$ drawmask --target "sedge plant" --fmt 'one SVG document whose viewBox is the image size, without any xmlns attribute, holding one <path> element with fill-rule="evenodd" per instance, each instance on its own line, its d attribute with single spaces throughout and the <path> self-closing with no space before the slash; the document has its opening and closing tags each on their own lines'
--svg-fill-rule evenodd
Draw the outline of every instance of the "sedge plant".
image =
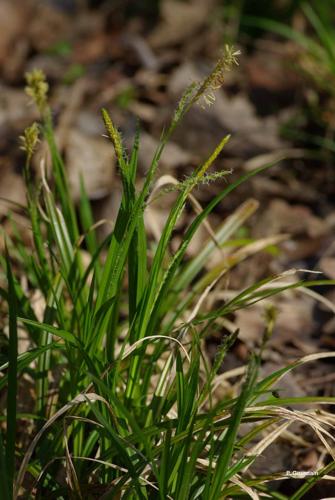
<svg viewBox="0 0 335 500">
<path fill-rule="evenodd" d="M 102 114 L 108 138 L 114 148 L 122 184 L 122 199 L 112 231 L 103 241 L 99 241 L 89 199 L 82 179 L 80 203 L 76 207 L 71 198 L 65 167 L 56 144 L 47 97 L 48 85 L 42 72 L 37 69 L 27 76 L 27 92 L 39 109 L 42 121 L 25 129 L 22 142 L 26 155 L 25 175 L 27 199 L 23 209 L 29 223 L 32 249 L 23 240 L 13 218 L 11 235 L 5 235 L 6 252 L 1 259 L 1 296 L 7 316 L 5 353 L 1 359 L 0 387 L 7 404 L 1 423 L 0 444 L 1 498 L 165 499 L 287 498 L 271 489 L 271 481 L 285 476 L 256 476 L 251 469 L 258 456 L 297 421 L 314 429 L 329 460 L 321 465 L 318 473 L 297 489 L 294 498 L 298 499 L 335 468 L 331 447 L 334 416 L 320 409 L 321 404 L 334 404 L 335 399 L 328 397 L 281 398 L 270 390 L 286 373 L 320 357 L 333 357 L 333 352 L 303 358 L 264 378 L 259 375 L 262 352 L 275 324 L 275 311 L 268 307 L 260 349 L 251 355 L 249 364 L 240 370 L 224 396 L 217 397 L 217 387 L 227 386 L 231 374 L 223 372 L 225 356 L 238 337 L 238 330 L 223 335 L 214 360 L 209 362 L 203 342 L 214 332 L 221 332 L 224 318 L 235 311 L 291 288 L 331 284 L 325 281 L 283 281 L 285 276 L 272 276 L 235 293 L 219 307 L 206 307 L 207 300 L 220 285 L 225 274 L 245 258 L 281 241 L 284 236 L 227 245 L 235 233 L 257 208 L 256 200 L 247 200 L 213 233 L 197 257 L 186 259 L 186 253 L 195 233 L 221 201 L 240 185 L 270 166 L 257 169 L 226 185 L 204 208 L 197 204 L 192 192 L 200 183 L 221 178 L 225 173 L 208 172 L 230 137 L 224 137 L 210 155 L 187 179 L 177 184 L 176 197 L 156 246 L 147 237 L 144 214 L 154 195 L 160 157 L 171 135 L 192 105 L 213 103 L 213 91 L 223 84 L 224 73 L 237 63 L 235 51 L 228 46 L 213 71 L 204 81 L 190 85 L 180 100 L 170 125 L 164 131 L 142 184 L 138 183 L 137 164 L 141 134 L 137 132 L 131 152 L 126 151 L 120 134 L 106 109 Z M 196 204 L 196 213 L 183 234 L 180 246 L 172 253 L 170 244 L 176 224 L 187 203 Z M 42 162 L 40 178 L 34 179 L 31 163 L 40 136 L 48 143 L 51 161 L 49 166 Z M 205 266 L 214 249 L 229 249 L 214 269 L 207 271 Z M 23 410 L 19 399 L 31 387 L 32 400 Z M 292 404 L 310 405 L 307 411 L 290 410 Z M 26 339 L 27 349 L 19 349 L 21 336 Z M 247 432 L 240 426 L 249 423 Z"/>
</svg>

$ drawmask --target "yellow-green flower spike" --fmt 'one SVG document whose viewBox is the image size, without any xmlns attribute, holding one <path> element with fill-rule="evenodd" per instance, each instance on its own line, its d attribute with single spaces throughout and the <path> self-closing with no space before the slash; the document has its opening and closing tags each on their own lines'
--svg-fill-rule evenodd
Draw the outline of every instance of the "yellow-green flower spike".
<svg viewBox="0 0 335 500">
<path fill-rule="evenodd" d="M 43 114 L 47 107 L 47 97 L 49 86 L 46 80 L 46 77 L 43 71 L 39 69 L 35 69 L 25 75 L 27 86 L 25 87 L 25 91 L 28 96 L 32 98 L 33 101 L 36 105 L 41 114 Z"/>
<path fill-rule="evenodd" d="M 115 126 L 114 125 L 106 109 L 102 109 L 102 115 L 105 126 L 107 133 L 113 144 L 117 158 L 120 164 L 122 164 L 123 156 L 123 152 L 121 136 L 119 132 Z"/>
<path fill-rule="evenodd" d="M 38 125 L 35 121 L 33 124 L 25 129 L 23 134 L 20 138 L 21 142 L 21 149 L 25 151 L 27 155 L 27 157 L 28 163 L 36 149 L 36 147 L 39 141 L 39 130 Z"/>
</svg>

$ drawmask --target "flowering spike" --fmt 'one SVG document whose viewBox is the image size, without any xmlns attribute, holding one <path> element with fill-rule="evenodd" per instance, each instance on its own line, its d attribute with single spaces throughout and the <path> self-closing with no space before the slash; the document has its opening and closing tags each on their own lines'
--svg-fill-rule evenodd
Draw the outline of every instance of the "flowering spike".
<svg viewBox="0 0 335 500">
<path fill-rule="evenodd" d="M 25 129 L 23 134 L 20 138 L 21 142 L 21 146 L 20 148 L 26 152 L 27 156 L 27 161 L 29 162 L 34 152 L 39 141 L 39 130 L 38 125 L 35 121 L 33 124 Z"/>
<path fill-rule="evenodd" d="M 215 96 L 213 91 L 220 89 L 224 82 L 225 73 L 230 71 L 233 67 L 238 65 L 238 61 L 237 56 L 241 53 L 239 50 L 235 50 L 233 46 L 230 46 L 226 44 L 223 53 L 219 59 L 213 70 L 207 78 L 203 82 L 200 86 L 195 98 L 195 100 L 199 100 L 203 101 L 203 107 L 212 105 L 215 100 Z"/>
<path fill-rule="evenodd" d="M 45 75 L 43 71 L 39 69 L 35 69 L 25 75 L 27 86 L 25 87 L 25 91 L 28 96 L 32 98 L 33 101 L 36 105 L 41 114 L 43 114 L 47 107 L 47 96 L 49 88 Z"/>
<path fill-rule="evenodd" d="M 108 135 L 112 142 L 115 150 L 116 155 L 120 165 L 121 167 L 123 160 L 123 150 L 121 136 L 119 132 L 115 126 L 114 125 L 106 109 L 102 109 L 102 115 L 106 130 L 108 134 Z"/>
</svg>

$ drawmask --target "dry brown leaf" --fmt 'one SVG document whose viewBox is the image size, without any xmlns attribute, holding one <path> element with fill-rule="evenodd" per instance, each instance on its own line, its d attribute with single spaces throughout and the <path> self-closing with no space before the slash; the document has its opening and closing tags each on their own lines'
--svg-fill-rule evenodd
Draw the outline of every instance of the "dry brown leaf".
<svg viewBox="0 0 335 500">
<path fill-rule="evenodd" d="M 0 5 L 0 34 L 1 32 L 0 41 L 0 65 L 3 69 L 3 65 L 10 59 L 10 54 L 13 50 L 13 44 L 17 43 L 17 38 L 24 27 L 25 9 L 21 2 L 18 5 L 18 2 L 14 0 L 1 0 Z"/>
<path fill-rule="evenodd" d="M 213 2 L 212 0 L 208 0 L 204 2 L 201 0 L 192 0 L 187 3 L 174 0 L 164 0 L 161 6 L 161 14 L 162 20 L 154 30 L 147 40 L 154 49 L 159 49 L 180 43 L 194 35 L 207 21 Z"/>
<path fill-rule="evenodd" d="M 0 85 L 0 132 L 1 140 L 9 134 L 9 129 L 13 128 L 21 132 L 28 125 L 39 116 L 34 108 L 34 107 L 28 105 L 29 101 L 23 90 L 18 90 L 10 88 L 9 87 Z"/>
<path fill-rule="evenodd" d="M 72 195 L 77 201 L 80 195 L 80 176 L 82 173 L 86 190 L 90 199 L 102 198 L 110 193 L 113 181 L 115 162 L 112 146 L 104 140 L 86 135 L 76 130 L 72 130 L 69 134 L 67 144 L 65 150 L 66 161 Z"/>
<path fill-rule="evenodd" d="M 28 34 L 33 47 L 39 51 L 43 51 L 47 49 L 58 42 L 69 38 L 73 29 L 73 26 L 69 17 L 65 13 L 65 12 L 52 6 L 46 2 L 38 2 L 36 5 L 36 9 L 28 27 Z"/>
<path fill-rule="evenodd" d="M 168 169 L 172 169 L 178 166 L 186 165 L 192 160 L 192 156 L 189 152 L 182 149 L 179 145 L 172 142 L 169 142 L 166 146 L 161 157 L 160 164 L 163 167 L 167 167 Z M 150 162 L 153 157 L 158 144 L 158 142 L 150 135 L 142 132 L 141 137 L 141 141 L 139 151 L 139 164 L 145 168 L 147 168 Z"/>
<path fill-rule="evenodd" d="M 328 225 L 320 218 L 314 215 L 308 207 L 303 205 L 289 205 L 286 201 L 279 199 L 273 199 L 270 203 L 268 208 L 259 222 L 258 226 L 259 230 L 259 234 L 263 235 L 275 232 L 286 232 L 295 235 L 303 235 L 307 234 L 310 238 L 317 238 L 325 235 L 328 231 Z"/>
<path fill-rule="evenodd" d="M 245 66 L 249 82 L 253 89 L 261 89 L 264 96 L 264 91 L 274 93 L 293 92 L 301 83 L 297 72 L 293 70 L 287 63 L 288 58 L 290 54 L 290 46 L 282 43 L 284 42 L 275 42 L 271 40 L 264 40 L 264 45 L 263 50 L 259 50 L 246 60 Z"/>
<path fill-rule="evenodd" d="M 0 215 L 5 215 L 8 211 L 13 209 L 13 204 L 9 202 L 24 204 L 25 202 L 25 188 L 24 183 L 22 177 L 16 174 L 9 168 L 5 167 L 0 164 L 0 173 L 1 177 L 0 188 Z"/>
<path fill-rule="evenodd" d="M 318 267 L 328 278 L 335 279 L 335 257 L 330 257 L 324 256 L 320 261 Z"/>
</svg>

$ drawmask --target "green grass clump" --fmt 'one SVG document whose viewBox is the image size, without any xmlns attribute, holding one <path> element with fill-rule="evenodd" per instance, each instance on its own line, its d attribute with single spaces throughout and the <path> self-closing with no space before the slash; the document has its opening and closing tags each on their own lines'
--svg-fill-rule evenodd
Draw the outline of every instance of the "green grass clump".
<svg viewBox="0 0 335 500">
<path fill-rule="evenodd" d="M 209 240 L 199 255 L 188 261 L 184 258 L 193 236 L 217 205 L 238 186 L 269 166 L 256 170 L 227 185 L 204 209 L 200 207 L 184 233 L 179 248 L 172 254 L 170 244 L 176 223 L 197 184 L 221 176 L 207 173 L 229 139 L 224 137 L 213 153 L 176 189 L 176 197 L 156 247 L 147 240 L 143 215 L 153 192 L 160 156 L 173 131 L 190 107 L 212 93 L 236 59 L 236 53 L 229 48 L 206 81 L 190 86 L 183 95 L 170 125 L 163 134 L 141 188 L 137 184 L 137 162 L 140 139 L 137 132 L 131 153 L 127 155 L 121 136 L 105 109 L 102 113 L 108 136 L 114 147 L 122 183 L 122 199 L 112 232 L 100 243 L 83 181 L 79 206 L 75 207 L 70 197 L 65 168 L 55 143 L 47 97 L 48 87 L 41 72 L 36 71 L 28 77 L 28 93 L 35 101 L 41 114 L 41 126 L 31 125 L 22 138 L 27 157 L 25 172 L 27 199 L 25 210 L 31 226 L 33 253 L 24 243 L 13 222 L 13 237 L 6 237 L 7 253 L 0 261 L 7 284 L 0 288 L 2 298 L 8 305 L 8 330 L 6 353 L 2 358 L 0 386 L 7 398 L 7 409 L 2 422 L 0 439 L 1 498 L 166 499 L 209 499 L 257 497 L 286 498 L 272 491 L 268 483 L 279 476 L 256 477 L 249 469 L 261 453 L 296 420 L 312 427 L 330 454 L 332 416 L 320 410 L 292 411 L 286 405 L 317 403 L 334 404 L 334 398 L 309 398 L 281 399 L 270 388 L 287 372 L 319 356 L 308 356 L 260 380 L 259 373 L 262 350 L 273 329 L 275 318 L 273 310 L 268 309 L 260 350 L 252 355 L 235 389 L 218 398 L 216 389 L 220 384 L 219 371 L 226 355 L 238 336 L 238 331 L 224 336 L 213 363 L 208 362 L 203 342 L 212 332 L 220 330 L 225 315 L 287 289 L 331 282 L 281 283 L 278 276 L 270 277 L 240 292 L 216 309 L 205 309 L 206 300 L 229 269 L 248 256 L 280 241 L 278 237 L 233 248 L 213 270 L 206 272 L 204 266 L 214 249 L 224 246 L 255 210 L 257 204 L 252 200 L 242 205 Z M 48 174 L 43 163 L 41 181 L 33 181 L 31 161 L 41 131 L 50 149 L 51 163 Z M 296 491 L 294 498 L 299 499 L 321 478 L 335 467 L 332 461 Z M 22 411 L 18 399 L 27 392 L 27 384 L 32 387 L 32 403 Z M 18 353 L 20 335 L 25 335 L 30 348 Z M 249 423 L 248 431 L 241 431 L 241 423 Z"/>
<path fill-rule="evenodd" d="M 334 122 L 332 118 L 334 106 L 335 98 L 335 49 L 334 0 L 325 0 L 321 3 L 308 0 L 295 5 L 296 13 L 300 20 L 300 29 L 283 22 L 269 18 L 245 15 L 241 22 L 246 28 L 251 27 L 258 28 L 280 36 L 285 40 L 290 40 L 296 46 L 294 57 L 289 58 L 292 68 L 302 76 L 312 91 L 305 92 L 305 102 L 300 111 L 292 121 L 284 129 L 289 138 L 301 141 L 309 148 L 317 146 L 318 154 L 328 152 L 334 153 L 335 149 L 334 132 Z M 312 133 L 300 128 L 306 122 L 312 121 L 320 131 Z"/>
<path fill-rule="evenodd" d="M 318 89 L 326 92 L 333 97 L 335 96 L 334 84 L 335 72 L 335 50 L 334 46 L 335 42 L 334 15 L 334 4 L 333 0 L 321 2 L 317 2 L 314 6 L 312 2 L 301 2 L 301 13 L 305 16 L 309 30 L 305 29 L 306 33 L 297 30 L 286 24 L 269 19 L 258 17 L 245 16 L 243 22 L 246 26 L 251 25 L 277 34 L 296 43 L 303 51 L 298 59 L 298 63 L 306 76 L 313 81 Z"/>
</svg>

